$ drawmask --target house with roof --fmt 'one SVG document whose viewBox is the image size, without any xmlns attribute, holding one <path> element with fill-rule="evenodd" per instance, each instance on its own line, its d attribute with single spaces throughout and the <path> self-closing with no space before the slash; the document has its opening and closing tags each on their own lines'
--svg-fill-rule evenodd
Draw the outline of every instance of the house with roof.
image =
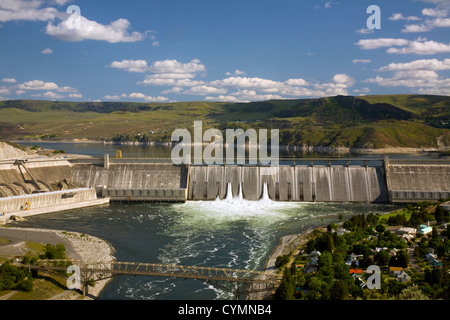
<svg viewBox="0 0 450 320">
<path fill-rule="evenodd" d="M 411 280 L 407 273 L 403 270 L 401 270 L 395 274 L 395 277 L 396 281 L 404 283 L 407 282 Z"/>
<path fill-rule="evenodd" d="M 350 233 L 350 231 L 344 228 L 338 228 L 336 232 L 338 236 L 341 236 L 347 233 Z"/>
<path fill-rule="evenodd" d="M 432 232 L 432 228 L 428 225 L 421 224 L 419 227 L 418 232 L 420 234 L 424 235 L 429 233 Z"/>
<path fill-rule="evenodd" d="M 320 251 L 313 250 L 315 251 L 311 251 L 308 256 L 310 258 L 316 258 L 320 257 L 321 254 Z"/>
<path fill-rule="evenodd" d="M 346 263 L 346 265 L 350 266 L 355 265 L 355 266 L 359 266 L 359 259 L 363 257 L 363 255 L 356 255 L 353 251 L 348 257 Z"/>
<path fill-rule="evenodd" d="M 391 266 L 390 268 L 389 266 L 389 274 L 393 275 L 396 280 L 396 281 L 404 283 L 410 281 L 411 279 L 402 267 L 395 267 Z"/>
<path fill-rule="evenodd" d="M 313 273 L 317 272 L 318 268 L 318 258 L 314 257 L 307 262 L 307 263 L 304 269 L 304 272 L 307 273 Z"/>
<path fill-rule="evenodd" d="M 441 207 L 448 211 L 450 211 L 450 201 L 446 201 L 448 202 L 445 202 L 439 205 L 441 206 Z"/>
<path fill-rule="evenodd" d="M 397 229 L 395 233 L 402 238 L 407 240 L 411 240 L 416 234 L 417 233 L 417 229 L 408 227 L 402 227 L 398 229 Z"/>
<path fill-rule="evenodd" d="M 399 249 L 394 248 L 392 249 L 391 249 L 389 253 L 390 253 L 390 256 L 395 256 L 397 254 L 398 250 Z"/>
<path fill-rule="evenodd" d="M 361 277 L 363 273 L 363 270 L 361 269 L 349 269 L 350 274 L 355 275 L 353 276 Z"/>
<path fill-rule="evenodd" d="M 396 275 L 397 274 L 401 271 L 403 271 L 403 268 L 402 267 L 398 267 L 390 266 L 389 269 L 389 273 L 392 274 Z"/>
<path fill-rule="evenodd" d="M 429 264 L 431 264 L 433 266 L 441 266 L 443 265 L 442 262 L 437 259 L 437 255 L 433 253 L 429 252 L 425 257 Z"/>
</svg>

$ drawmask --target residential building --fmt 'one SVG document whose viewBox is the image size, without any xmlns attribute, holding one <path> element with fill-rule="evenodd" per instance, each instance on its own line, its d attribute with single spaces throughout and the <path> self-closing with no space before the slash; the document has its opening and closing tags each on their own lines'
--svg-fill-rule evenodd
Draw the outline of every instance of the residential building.
<svg viewBox="0 0 450 320">
<path fill-rule="evenodd" d="M 423 225 L 423 224 L 419 226 L 418 233 L 424 235 L 432 232 L 432 228 L 428 225 Z"/>
</svg>

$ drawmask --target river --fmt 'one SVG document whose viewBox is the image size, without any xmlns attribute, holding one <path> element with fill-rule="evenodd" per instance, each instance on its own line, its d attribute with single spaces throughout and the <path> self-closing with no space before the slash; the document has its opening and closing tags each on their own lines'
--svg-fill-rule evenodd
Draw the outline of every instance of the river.
<svg viewBox="0 0 450 320">
<path fill-rule="evenodd" d="M 115 256 L 118 261 L 155 263 L 257 270 L 263 270 L 265 262 L 282 236 L 299 233 L 320 225 L 325 225 L 337 221 L 340 213 L 346 216 L 363 213 L 382 213 L 394 210 L 394 206 L 385 204 L 325 203 L 284 203 L 263 199 L 259 201 L 247 201 L 236 195 L 227 199 L 214 201 L 199 201 L 175 204 L 157 203 L 112 203 L 106 206 L 81 209 L 30 217 L 25 221 L 16 224 L 21 227 L 46 228 L 86 233 L 107 240 L 115 248 Z M 116 277 L 110 282 L 99 296 L 100 300 L 199 300 L 234 299 L 232 294 L 213 287 L 201 281 L 141 276 L 122 276 Z M 99 151 L 99 145 L 86 144 L 87 149 L 83 152 L 83 145 L 63 145 L 67 152 L 89 153 L 89 147 L 94 148 L 98 154 L 113 146 L 107 145 Z M 136 153 L 140 151 L 129 149 Z"/>
</svg>

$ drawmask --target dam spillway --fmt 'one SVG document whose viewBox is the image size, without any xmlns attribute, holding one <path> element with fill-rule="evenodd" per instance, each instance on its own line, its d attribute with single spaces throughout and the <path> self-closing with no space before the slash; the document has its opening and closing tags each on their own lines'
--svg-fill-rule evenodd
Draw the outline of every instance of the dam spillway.
<svg viewBox="0 0 450 320">
<path fill-rule="evenodd" d="M 387 192 L 384 177 L 384 167 L 380 167 L 335 165 L 303 166 L 286 165 L 277 167 L 249 166 L 190 166 L 189 177 L 188 200 L 205 200 L 224 199 L 227 194 L 227 189 L 229 185 L 233 195 L 237 196 L 241 187 L 244 200 L 260 200 L 263 195 L 263 186 L 266 185 L 269 198 L 276 201 L 321 202 L 387 202 Z"/>
</svg>

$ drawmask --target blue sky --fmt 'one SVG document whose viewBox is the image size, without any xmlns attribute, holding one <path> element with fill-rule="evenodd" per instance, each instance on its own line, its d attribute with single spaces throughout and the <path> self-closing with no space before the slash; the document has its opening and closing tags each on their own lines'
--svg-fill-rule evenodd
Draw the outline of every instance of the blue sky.
<svg viewBox="0 0 450 320">
<path fill-rule="evenodd" d="M 395 1 L 339 0 L 333 1 L 315 0 L 165 0 L 153 1 L 133 0 L 129 1 L 107 0 L 0 0 L 0 99 L 35 99 L 81 101 L 126 101 L 149 102 L 198 101 L 253 101 L 273 99 L 297 99 L 338 95 L 387 94 L 412 93 L 450 95 L 450 0 L 401 0 Z M 368 30 L 366 21 L 372 15 L 366 12 L 369 5 L 377 5 L 381 12 L 381 29 Z M 68 7 L 75 5 L 80 9 L 80 15 L 66 13 Z"/>
</svg>

